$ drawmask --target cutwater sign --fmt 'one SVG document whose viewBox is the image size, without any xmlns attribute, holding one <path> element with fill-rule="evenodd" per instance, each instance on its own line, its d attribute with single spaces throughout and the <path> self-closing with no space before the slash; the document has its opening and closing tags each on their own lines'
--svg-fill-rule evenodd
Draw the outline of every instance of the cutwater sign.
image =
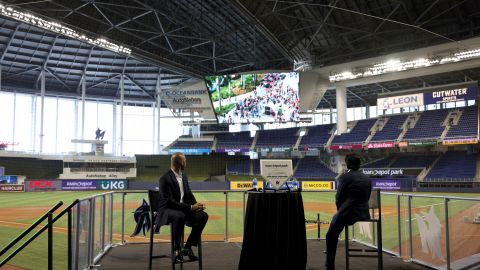
<svg viewBox="0 0 480 270">
<path fill-rule="evenodd" d="M 128 181 L 126 180 L 98 180 L 97 183 L 97 189 L 106 190 L 123 190 L 128 188 Z"/>
<path fill-rule="evenodd" d="M 435 91 L 428 93 L 424 93 L 424 101 L 425 105 L 432 104 L 436 104 L 449 102 L 453 102 L 469 100 L 475 100 L 477 96 L 477 86 L 471 86 L 469 87 L 437 91 Z"/>
</svg>

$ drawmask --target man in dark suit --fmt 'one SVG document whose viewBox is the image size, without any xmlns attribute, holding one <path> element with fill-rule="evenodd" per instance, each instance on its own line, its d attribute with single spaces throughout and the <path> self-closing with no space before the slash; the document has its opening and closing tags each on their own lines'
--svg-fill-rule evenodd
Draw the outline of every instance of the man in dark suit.
<svg viewBox="0 0 480 270">
<path fill-rule="evenodd" d="M 341 176 L 338 181 L 338 186 L 336 194 L 336 202 L 337 212 L 333 217 L 326 235 L 326 242 L 327 246 L 326 253 L 327 254 L 326 259 L 325 266 L 327 270 L 335 270 L 335 260 L 338 238 L 346 225 L 352 225 L 358 221 L 365 220 L 370 218 L 369 207 L 368 203 L 371 192 L 371 183 L 369 178 L 359 170 L 360 166 L 360 159 L 354 155 L 347 155 L 345 159 L 346 164 L 349 171 Z"/>
<path fill-rule="evenodd" d="M 187 177 L 183 172 L 186 167 L 186 157 L 181 153 L 175 153 L 171 159 L 171 169 L 162 176 L 159 181 L 159 187 L 160 197 L 159 208 L 156 220 L 156 225 L 159 226 L 171 223 L 173 227 L 173 237 L 175 252 L 175 260 L 179 262 L 183 261 L 183 256 L 188 256 L 191 261 L 197 259 L 192 250 L 191 246 L 197 246 L 204 228 L 208 220 L 208 214 L 204 212 L 205 206 L 201 203 L 197 202 L 189 186 Z M 184 225 L 186 224 L 193 228 L 183 248 L 181 246 L 181 238 L 184 233 Z"/>
</svg>

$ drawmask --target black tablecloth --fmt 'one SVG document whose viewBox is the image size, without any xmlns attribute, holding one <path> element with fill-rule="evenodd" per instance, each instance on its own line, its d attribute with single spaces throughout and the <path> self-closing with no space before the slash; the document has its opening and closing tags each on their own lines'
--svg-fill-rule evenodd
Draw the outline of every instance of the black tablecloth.
<svg viewBox="0 0 480 270">
<path fill-rule="evenodd" d="M 246 213 L 244 235 L 239 266 L 239 270 L 268 269 L 276 269 L 301 270 L 306 268 L 307 254 L 305 221 L 303 203 L 301 193 L 297 192 L 288 193 L 286 192 L 267 193 L 249 192 Z"/>
</svg>

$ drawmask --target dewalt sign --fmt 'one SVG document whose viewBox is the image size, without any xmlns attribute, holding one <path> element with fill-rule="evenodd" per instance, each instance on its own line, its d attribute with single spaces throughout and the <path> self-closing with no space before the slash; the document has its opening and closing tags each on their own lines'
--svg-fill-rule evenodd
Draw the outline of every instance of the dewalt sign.
<svg viewBox="0 0 480 270">
<path fill-rule="evenodd" d="M 230 182 L 230 189 L 233 190 L 249 190 L 253 188 L 253 186 L 252 181 L 234 181 Z M 257 189 L 258 188 L 263 188 L 263 181 L 258 181 Z"/>
</svg>

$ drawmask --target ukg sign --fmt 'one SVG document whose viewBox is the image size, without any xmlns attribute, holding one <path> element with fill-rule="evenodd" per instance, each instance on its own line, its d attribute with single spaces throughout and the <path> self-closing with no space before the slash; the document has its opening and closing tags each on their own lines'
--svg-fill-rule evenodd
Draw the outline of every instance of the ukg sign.
<svg viewBox="0 0 480 270">
<path fill-rule="evenodd" d="M 107 190 L 123 190 L 128 188 L 128 181 L 126 180 L 99 180 L 98 179 L 97 184 L 98 189 Z"/>
<path fill-rule="evenodd" d="M 387 179 L 373 179 L 371 180 L 372 184 L 372 188 L 374 189 L 389 190 L 400 190 L 401 188 L 401 183 L 399 180 Z"/>
<path fill-rule="evenodd" d="M 62 190 L 95 190 L 97 189 L 96 180 L 62 180 Z"/>
<path fill-rule="evenodd" d="M 366 145 L 366 149 L 386 148 L 393 148 L 395 147 L 395 143 L 393 142 L 376 142 L 374 143 L 369 143 Z"/>
<path fill-rule="evenodd" d="M 452 102 L 470 100 L 475 100 L 477 96 L 477 86 L 472 86 L 465 88 L 452 89 L 448 90 L 435 91 L 428 93 L 424 93 L 424 101 L 425 105 L 432 104 L 436 104 L 448 102 Z"/>
<path fill-rule="evenodd" d="M 424 97 L 423 94 L 410 94 L 412 95 L 408 95 L 396 96 L 392 97 L 378 98 L 377 101 L 378 110 L 384 110 L 397 108 L 408 107 L 414 107 L 423 105 L 424 101 Z"/>
</svg>

